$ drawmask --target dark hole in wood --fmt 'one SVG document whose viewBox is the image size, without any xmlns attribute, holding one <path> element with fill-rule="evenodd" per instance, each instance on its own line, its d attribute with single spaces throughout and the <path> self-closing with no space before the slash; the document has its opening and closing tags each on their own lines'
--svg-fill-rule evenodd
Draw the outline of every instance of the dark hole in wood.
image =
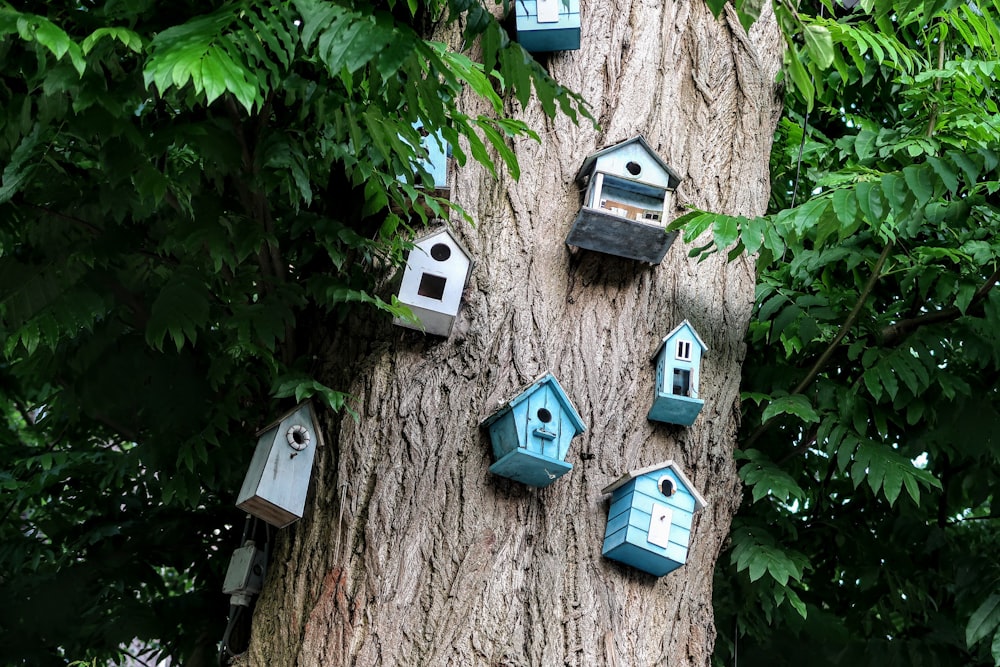
<svg viewBox="0 0 1000 667">
<path fill-rule="evenodd" d="M 443 262 L 449 259 L 451 255 L 451 248 L 447 245 L 442 243 L 438 243 L 431 246 L 430 255 L 434 260 Z"/>
<path fill-rule="evenodd" d="M 442 300 L 447 280 L 443 277 L 425 273 L 422 276 L 417 292 L 418 295 L 437 300 Z"/>
<path fill-rule="evenodd" d="M 636 176 L 640 174 L 642 170 L 642 166 L 632 160 L 626 164 L 626 169 L 631 175 Z"/>
<path fill-rule="evenodd" d="M 537 412 L 538 419 L 544 423 L 549 423 L 552 419 L 552 415 L 550 411 L 545 408 L 540 408 Z"/>
<path fill-rule="evenodd" d="M 664 496 L 669 497 L 676 493 L 676 486 L 673 480 L 669 478 L 665 477 L 659 481 L 659 490 Z"/>
<path fill-rule="evenodd" d="M 295 430 L 292 434 L 292 438 L 295 443 L 300 445 L 305 444 L 306 440 L 305 435 L 303 431 Z"/>
</svg>

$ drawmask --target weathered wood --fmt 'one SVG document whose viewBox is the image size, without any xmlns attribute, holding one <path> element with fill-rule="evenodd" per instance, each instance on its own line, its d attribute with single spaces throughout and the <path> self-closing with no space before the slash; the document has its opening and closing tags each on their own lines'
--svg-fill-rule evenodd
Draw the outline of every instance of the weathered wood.
<svg viewBox="0 0 1000 667">
<path fill-rule="evenodd" d="M 553 55 L 548 64 L 556 78 L 587 96 L 603 129 L 545 118 L 534 104 L 521 115 L 542 134 L 541 145 L 526 140 L 513 146 L 523 168 L 522 181 L 494 180 L 483 170 L 467 166 L 456 175 L 452 196 L 474 215 L 477 227 L 457 226 L 464 244 L 478 260 L 450 339 L 435 339 L 382 322 L 317 341 L 332 382 L 359 398 L 359 420 L 324 417 L 328 444 L 319 454 L 306 516 L 281 536 L 254 619 L 253 640 L 242 664 L 272 667 L 363 665 L 708 665 L 713 645 L 712 573 L 741 495 L 732 453 L 737 422 L 740 368 L 753 294 L 752 260 L 692 262 L 678 240 L 657 268 L 594 253 L 568 252 L 564 239 L 582 200 L 573 179 L 582 160 L 597 149 L 641 133 L 683 178 L 675 203 L 743 215 L 760 214 L 768 201 L 768 155 L 780 105 L 774 80 L 782 52 L 773 18 L 765 15 L 746 36 L 732 12 L 716 21 L 702 2 L 617 2 L 585 4 L 581 50 Z M 600 557 L 609 504 L 600 491 L 622 473 L 670 458 L 679 462 L 710 505 L 694 517 L 687 565 L 660 579 Z M 542 490 L 489 475 L 490 443 L 477 423 L 547 368 L 557 376 L 588 427 L 569 451 L 574 471 Z M 690 429 L 648 422 L 645 416 L 655 371 L 648 357 L 661 335 L 687 317 L 712 351 L 701 366 L 702 415 Z"/>
</svg>

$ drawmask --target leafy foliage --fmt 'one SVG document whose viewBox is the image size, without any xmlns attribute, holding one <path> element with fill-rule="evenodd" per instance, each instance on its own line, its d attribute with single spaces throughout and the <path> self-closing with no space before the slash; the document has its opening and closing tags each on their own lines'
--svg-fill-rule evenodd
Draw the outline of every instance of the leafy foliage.
<svg viewBox="0 0 1000 667">
<path fill-rule="evenodd" d="M 164 640 L 161 651 L 194 666 L 212 661 L 226 613 L 220 571 L 237 540 L 232 494 L 242 478 L 253 431 L 280 411 L 279 403 L 311 397 L 335 410 L 349 407 L 349 397 L 317 381 L 314 330 L 339 327 L 359 307 L 406 317 L 409 311 L 377 289 L 376 278 L 402 259 L 411 227 L 460 211 L 419 184 L 430 181 L 418 128 L 443 136 L 460 165 L 472 159 L 493 171 L 500 162 L 517 174 L 509 138 L 535 135 L 507 113 L 536 94 L 546 111 L 587 116 L 580 99 L 554 82 L 475 0 L 356 3 L 323 0 L 178 2 L 131 1 L 98 3 L 55 2 L 0 5 L 0 163 L 4 164 L 0 185 L 0 404 L 7 427 L 0 432 L 2 506 L 0 580 L 16 604 L 0 612 L 0 663 L 65 664 L 64 656 L 101 662 L 118 655 L 133 639 Z M 467 44 L 480 43 L 483 63 L 422 37 L 422 26 L 461 19 Z M 469 117 L 457 103 L 467 90 L 484 101 L 492 113 Z"/>
<path fill-rule="evenodd" d="M 745 401 L 741 440 L 746 501 L 734 524 L 730 568 L 720 568 L 717 584 L 718 664 L 728 664 L 737 652 L 740 665 L 987 665 L 1000 664 L 1000 570 L 995 489 L 1000 481 L 1000 455 L 997 450 L 1000 299 L 994 288 L 1000 277 L 1000 132 L 995 81 L 1000 6 L 930 0 L 899 4 L 868 0 L 852 11 L 826 2 L 809 10 L 777 2 L 777 15 L 794 47 L 788 53 L 789 103 L 772 154 L 773 195 L 770 215 L 750 219 L 692 211 L 672 225 L 696 243 L 692 255 L 756 253 L 759 278 L 744 375 Z"/>
</svg>

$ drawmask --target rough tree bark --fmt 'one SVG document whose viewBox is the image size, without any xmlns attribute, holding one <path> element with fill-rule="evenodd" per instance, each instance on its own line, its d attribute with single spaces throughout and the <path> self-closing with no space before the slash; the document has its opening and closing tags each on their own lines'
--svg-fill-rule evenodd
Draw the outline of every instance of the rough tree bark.
<svg viewBox="0 0 1000 667">
<path fill-rule="evenodd" d="M 682 177 L 675 216 L 685 204 L 731 214 L 760 215 L 769 196 L 768 157 L 780 103 L 774 81 L 782 53 L 774 18 L 766 14 L 747 35 L 729 10 L 717 21 L 701 1 L 615 0 L 584 5 L 581 50 L 553 55 L 547 64 L 556 79 L 587 97 L 602 128 L 546 120 L 535 106 L 520 115 L 543 136 L 540 145 L 526 140 L 514 146 L 524 172 L 520 181 L 494 180 L 480 168 L 459 169 L 453 195 L 477 220 L 477 226 L 454 225 L 477 261 L 454 334 L 447 341 L 381 323 L 368 332 L 354 330 L 325 344 L 331 383 L 359 397 L 359 419 L 325 416 L 326 448 L 318 454 L 307 516 L 279 539 L 265 590 L 256 609 L 251 648 L 239 663 L 272 667 L 288 665 L 708 665 L 713 646 L 712 573 L 741 496 L 734 460 L 739 378 L 755 278 L 750 260 L 693 262 L 680 238 L 656 268 L 587 251 L 571 252 L 563 243 L 581 200 L 573 178 L 586 154 L 641 133 Z M 609 503 L 599 490 L 625 472 L 670 458 L 678 460 L 710 504 L 695 519 L 688 564 L 659 579 L 600 557 Z M 573 471 L 541 491 L 490 475 L 491 447 L 478 423 L 547 369 L 554 372 L 589 428 L 570 448 Z M 710 347 L 701 378 L 702 413 L 690 429 L 647 422 L 655 372 L 649 358 L 661 337 L 687 317 Z"/>
</svg>

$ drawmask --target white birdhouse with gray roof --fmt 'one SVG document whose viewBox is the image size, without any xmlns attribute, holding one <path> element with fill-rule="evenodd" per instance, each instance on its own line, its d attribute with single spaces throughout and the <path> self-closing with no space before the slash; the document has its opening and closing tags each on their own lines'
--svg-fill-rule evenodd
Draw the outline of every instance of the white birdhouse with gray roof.
<svg viewBox="0 0 1000 667">
<path fill-rule="evenodd" d="M 708 348 L 686 319 L 663 338 L 653 357 L 656 367 L 656 375 L 653 402 L 647 416 L 650 420 L 687 426 L 692 425 L 705 403 L 699 396 L 700 368 L 702 356 Z"/>
<path fill-rule="evenodd" d="M 576 177 L 577 182 L 584 190 L 584 201 L 566 241 L 568 245 L 654 264 L 660 263 L 675 237 L 675 232 L 667 233 L 666 229 L 673 206 L 673 195 L 681 179 L 649 145 L 641 135 L 594 153 L 585 159 Z"/>
<path fill-rule="evenodd" d="M 310 404 L 306 401 L 258 433 L 256 447 L 246 476 L 237 499 L 237 507 L 280 529 L 302 518 L 316 450 L 322 443 L 321 435 Z"/>
<path fill-rule="evenodd" d="M 662 576 L 686 564 L 694 512 L 708 506 L 706 501 L 674 461 L 669 460 L 649 467 L 631 471 L 603 489 L 602 493 L 612 495 L 602 553 L 607 558 L 615 560 L 656 576 Z"/>
<path fill-rule="evenodd" d="M 416 321 L 395 317 L 394 324 L 445 337 L 450 336 L 473 265 L 471 255 L 447 228 L 442 228 L 416 240 L 408 256 L 398 296 L 399 301 L 408 306 L 417 319 Z"/>
</svg>

